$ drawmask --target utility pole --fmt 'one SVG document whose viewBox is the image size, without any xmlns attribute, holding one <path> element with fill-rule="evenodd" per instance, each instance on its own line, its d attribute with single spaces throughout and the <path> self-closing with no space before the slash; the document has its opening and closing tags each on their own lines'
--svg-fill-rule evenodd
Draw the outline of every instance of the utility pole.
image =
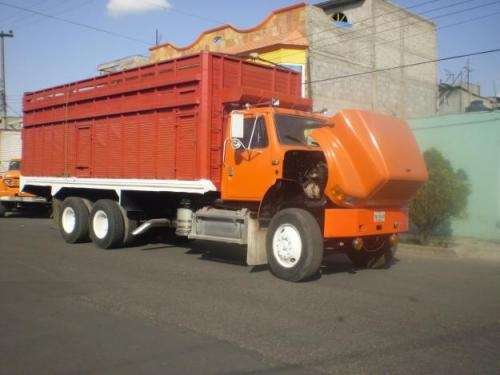
<svg viewBox="0 0 500 375">
<path fill-rule="evenodd" d="M 5 52 L 4 39 L 10 37 L 11 39 L 14 35 L 11 30 L 7 33 L 0 30 L 0 114 L 1 118 L 4 128 L 7 128 L 7 113 L 6 90 L 5 57 Z"/>
</svg>

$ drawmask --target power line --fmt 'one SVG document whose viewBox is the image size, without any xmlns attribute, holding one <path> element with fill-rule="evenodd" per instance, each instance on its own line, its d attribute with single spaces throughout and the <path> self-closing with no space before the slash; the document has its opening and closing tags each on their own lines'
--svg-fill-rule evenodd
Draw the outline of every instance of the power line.
<svg viewBox="0 0 500 375">
<path fill-rule="evenodd" d="M 351 26 L 361 24 L 368 21 L 371 21 L 373 17 L 377 17 L 386 16 L 393 14 L 404 12 L 426 5 L 437 2 L 442 0 L 429 0 L 419 3 L 418 3 L 408 7 L 399 7 L 399 5 L 397 10 L 387 12 L 383 12 L 379 14 L 372 17 L 368 17 L 351 23 Z M 314 32 L 308 33 L 304 36 L 308 38 L 314 35 L 320 34 L 325 32 L 332 31 L 331 27 L 323 29 Z M 298 37 L 287 40 L 287 43 L 304 38 L 302 37 Z M 367 27 L 355 31 L 361 31 L 373 27 L 373 25 Z M 398 21 L 404 18 L 413 17 L 410 15 L 398 19 Z M 475 1 L 473 0 L 464 0 L 464 2 Z M 441 10 L 441 8 L 437 8 L 433 10 Z M 397 21 L 395 20 L 390 22 Z M 428 12 L 432 11 L 432 10 L 428 11 Z"/>
<path fill-rule="evenodd" d="M 331 42 L 321 45 L 316 46 L 321 47 L 339 45 L 354 40 L 358 40 L 370 37 L 373 37 L 386 32 L 400 29 L 409 26 L 417 24 L 422 21 L 415 21 L 415 22 L 388 28 L 372 33 L 354 36 L 350 38 Z M 478 5 L 452 12 L 446 13 L 432 18 L 430 19 L 434 21 L 441 18 L 447 17 L 461 13 L 482 8 L 499 3 L 500 3 L 500 0 L 496 0 L 485 4 Z M 281 55 L 282 58 L 296 55 L 300 52 L 290 52 L 292 53 Z M 467 2 L 476 1 L 474 0 L 465 0 L 460 3 L 456 3 L 451 6 L 461 5 Z M 435 8 L 427 12 L 445 9 L 451 7 L 449 6 Z M 317 41 L 318 42 L 329 40 L 329 38 L 325 38 Z M 404 18 L 410 18 L 413 16 L 408 16 L 394 21 L 400 21 Z M 358 30 L 357 30 L 357 31 L 361 31 L 370 28 L 370 27 Z M 333 31 L 332 28 L 327 30 Z"/>
<path fill-rule="evenodd" d="M 49 14 L 32 9 L 19 6 L 0 1 L 0 5 L 2 5 L 11 8 L 20 10 L 52 19 L 84 28 L 103 33 L 131 41 L 143 44 L 150 46 L 151 44 L 149 42 L 119 33 L 90 25 L 60 17 Z"/>
<path fill-rule="evenodd" d="M 8 22 L 8 24 L 10 24 L 9 20 L 13 20 L 15 21 L 19 19 L 23 19 L 26 18 L 26 16 L 21 16 L 19 15 L 24 14 L 22 11 L 21 12 L 17 12 L 14 14 L 9 16 L 2 19 L 0 19 L 0 23 Z M 41 0 L 32 5 L 38 8 L 38 6 L 48 2 L 51 0 Z M 31 17 L 32 16 L 27 16 L 27 17 Z"/>
<path fill-rule="evenodd" d="M 451 56 L 409 64 L 390 67 L 372 70 L 371 71 L 361 72 L 338 76 L 315 80 L 305 82 L 305 84 L 311 84 L 342 79 L 354 77 L 369 74 L 389 71 L 393 70 L 413 67 L 426 64 L 452 60 L 468 57 L 500 52 L 500 47 L 495 49 L 485 50 L 481 51 L 458 55 Z"/>
<path fill-rule="evenodd" d="M 433 21 L 446 17 L 482 8 L 500 3 L 500 0 L 496 0 L 485 4 L 479 5 L 443 14 L 429 18 Z M 419 23 L 421 21 L 414 21 L 416 22 L 406 24 L 391 28 L 381 30 L 377 32 L 367 35 L 362 35 L 361 38 L 369 37 L 380 34 L 390 31 L 400 29 L 405 27 L 414 25 Z M 326 44 L 324 45 L 338 44 L 357 39 L 360 39 L 353 36 L 353 38 Z M 466 0 L 459 3 L 453 4 L 452 6 L 455 6 L 459 4 L 463 4 L 467 2 L 473 1 L 475 0 Z M 443 7 L 438 10 L 450 7 L 451 6 L 447 6 L 448 7 Z"/>
<path fill-rule="evenodd" d="M 352 40 L 361 39 L 374 36 L 378 34 L 384 33 L 388 31 L 396 30 L 422 22 L 419 20 L 414 22 L 376 31 L 367 35 L 355 36 L 351 38 L 345 39 L 331 43 L 325 45 L 345 43 Z M 465 4 L 477 0 L 462 0 L 462 1 L 448 5 L 435 8 L 429 10 L 425 12 L 423 12 L 418 16 L 426 15 L 433 12 Z M 482 5 L 481 6 L 477 5 L 473 7 L 449 13 L 445 13 L 441 15 L 429 18 L 429 20 L 434 20 L 451 15 L 486 6 L 500 2 L 496 0 L 488 4 Z M 412 14 L 389 22 L 390 23 L 398 22 L 403 20 L 413 18 Z M 375 24 L 366 28 L 354 31 L 357 32 L 373 28 L 375 27 Z M 324 41 L 328 39 L 325 38 L 316 42 Z"/>
<path fill-rule="evenodd" d="M 222 21 L 202 16 L 189 12 L 170 6 L 171 7 L 164 6 L 148 0 L 142 0 L 144 1 L 157 6 L 162 9 L 175 12 L 199 19 L 204 20 L 223 25 L 229 25 L 229 23 L 225 21 Z M 419 7 L 440 1 L 442 0 L 426 0 L 428 1 L 421 2 L 408 7 L 399 7 L 395 10 L 381 13 L 377 17 L 403 12 Z M 331 27 L 326 29 L 322 29 L 314 32 L 308 33 L 306 35 L 289 39 L 287 39 L 287 43 L 299 40 L 305 37 L 311 37 L 311 36 L 329 31 L 331 31 Z M 372 19 L 370 17 L 352 23 L 351 25 L 360 24 Z M 273 26 L 262 28 L 259 30 L 262 31 L 273 28 Z M 475 0 L 463 0 L 466 2 Z"/>
<path fill-rule="evenodd" d="M 6 107 L 16 114 L 21 117 L 22 116 L 20 112 L 16 110 L 11 106 L 7 103 Z"/>
<path fill-rule="evenodd" d="M 11 27 L 20 23 L 21 21 L 28 20 L 28 23 L 24 22 L 19 26 L 15 28 L 18 29 L 26 26 L 30 26 L 41 22 L 44 18 L 37 18 L 38 15 L 34 14 L 30 14 L 23 17 L 19 18 L 9 23 L 8 23 Z M 87 5 L 96 1 L 97 0 L 85 0 L 79 4 L 75 5 L 52 14 L 52 15 L 57 16 L 71 12 L 72 12 Z M 54 9 L 54 7 L 49 7 L 51 8 L 44 10 L 46 11 Z M 61 8 L 58 5 L 57 8 Z M 35 18 L 31 20 L 30 18 Z"/>
<path fill-rule="evenodd" d="M 32 14 L 28 14 L 27 16 L 24 11 L 20 11 L 15 13 L 15 14 L 0 21 L 2 23 L 6 23 L 4 24 L 11 25 L 12 23 L 16 23 L 25 19 L 31 18 L 32 17 L 36 17 L 36 16 Z M 44 3 L 50 2 L 50 0 L 43 0 L 31 5 L 33 6 L 32 7 L 40 8 L 40 4 L 43 8 Z"/>
<path fill-rule="evenodd" d="M 475 22 L 500 14 L 500 9 L 499 11 L 487 14 L 470 19 L 464 20 L 449 24 L 440 26 L 435 29 L 440 30 L 444 29 L 458 26 L 469 23 Z M 389 40 L 383 40 L 380 42 L 374 44 L 378 46 L 389 43 L 399 42 L 400 38 Z M 424 32 L 412 34 L 407 36 L 405 36 L 405 40 L 419 36 L 429 33 L 429 31 L 424 31 Z M 322 50 L 317 50 L 311 49 L 311 53 L 318 53 L 330 55 L 330 53 L 326 51 Z M 418 56 L 424 58 L 424 57 L 408 51 L 410 54 Z M 335 55 L 330 57 L 335 58 Z"/>
<path fill-rule="evenodd" d="M 177 8 L 171 5 L 170 6 L 166 6 L 159 4 L 159 3 L 147 0 L 141 0 L 143 1 L 164 10 L 174 12 L 194 18 L 196 18 L 205 21 L 209 21 L 210 23 L 221 24 L 225 24 L 228 22 L 214 19 L 204 16 L 203 16 L 190 12 Z"/>
</svg>

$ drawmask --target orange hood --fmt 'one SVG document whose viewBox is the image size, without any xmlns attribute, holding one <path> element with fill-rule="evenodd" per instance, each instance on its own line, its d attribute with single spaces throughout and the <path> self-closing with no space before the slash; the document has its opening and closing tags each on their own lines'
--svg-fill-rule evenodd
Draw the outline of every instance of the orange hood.
<svg viewBox="0 0 500 375">
<path fill-rule="evenodd" d="M 428 176 L 424 160 L 413 135 L 407 124 L 403 121 L 392 117 L 360 110 L 343 110 L 332 117 L 332 126 L 314 130 L 311 135 L 320 146 L 324 152 L 328 167 L 328 181 L 324 193 L 336 204 L 347 207 L 358 206 L 403 206 L 414 196 L 421 185 L 427 181 Z"/>
</svg>

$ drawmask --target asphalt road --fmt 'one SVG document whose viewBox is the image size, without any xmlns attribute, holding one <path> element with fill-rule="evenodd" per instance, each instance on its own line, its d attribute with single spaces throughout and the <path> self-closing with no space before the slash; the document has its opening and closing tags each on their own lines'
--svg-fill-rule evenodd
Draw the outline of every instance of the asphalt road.
<svg viewBox="0 0 500 375">
<path fill-rule="evenodd" d="M 47 219 L 0 218 L 0 374 L 49 374 L 234 373 L 281 373 L 302 374 L 325 373 L 355 374 L 410 373 L 491 374 L 500 373 L 500 264 L 399 253 L 397 263 L 389 270 L 354 270 L 343 257 L 334 257 L 324 269 L 322 277 L 312 282 L 296 284 L 279 281 L 264 269 L 244 267 L 238 247 L 200 243 L 181 248 L 159 242 L 122 250 L 107 251 L 95 249 L 92 244 L 66 245 Z"/>
</svg>

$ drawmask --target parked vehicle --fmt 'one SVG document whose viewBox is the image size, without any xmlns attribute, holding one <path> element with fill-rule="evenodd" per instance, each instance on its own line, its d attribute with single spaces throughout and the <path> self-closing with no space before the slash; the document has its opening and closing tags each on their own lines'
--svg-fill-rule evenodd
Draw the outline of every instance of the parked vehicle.
<svg viewBox="0 0 500 375">
<path fill-rule="evenodd" d="M 31 194 L 21 192 L 19 185 L 21 161 L 20 159 L 14 159 L 9 162 L 8 170 L 4 174 L 0 175 L 0 217 L 3 217 L 8 211 L 17 210 L 23 211 L 30 210 L 36 210 L 45 209 L 49 207 L 47 199 L 43 197 L 38 197 Z"/>
<path fill-rule="evenodd" d="M 181 238 L 209 240 L 246 245 L 248 265 L 267 264 L 277 277 L 291 281 L 304 280 L 318 273 L 325 251 L 345 251 L 357 266 L 372 267 L 389 263 L 400 233 L 408 229 L 407 204 L 427 177 L 425 165 L 411 131 L 402 120 L 360 110 L 343 110 L 333 117 L 312 113 L 310 100 L 301 97 L 301 76 L 297 73 L 276 67 L 265 66 L 218 54 L 202 53 L 26 94 L 24 100 L 23 159 L 22 190 L 53 199 L 62 237 L 70 244 L 91 240 L 99 247 L 105 249 L 120 247 L 154 227 L 170 227 Z"/>
</svg>

